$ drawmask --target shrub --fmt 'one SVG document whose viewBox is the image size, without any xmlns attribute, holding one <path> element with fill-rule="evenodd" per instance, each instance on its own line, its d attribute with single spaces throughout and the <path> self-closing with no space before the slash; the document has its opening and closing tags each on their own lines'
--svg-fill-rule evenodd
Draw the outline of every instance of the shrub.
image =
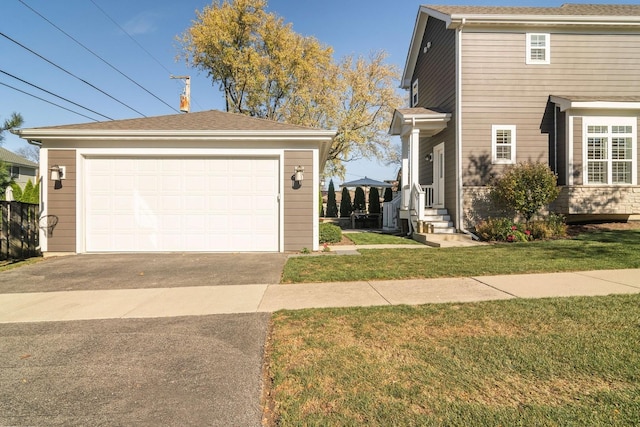
<svg viewBox="0 0 640 427">
<path fill-rule="evenodd" d="M 546 219 L 531 221 L 526 225 L 515 223 L 511 220 L 503 217 L 495 218 L 489 218 L 476 225 L 475 230 L 477 235 L 484 240 L 489 241 L 518 242 L 523 242 L 533 240 L 540 240 L 564 237 L 566 234 L 566 225 L 562 216 L 551 214 Z"/>
<path fill-rule="evenodd" d="M 378 189 L 375 187 L 371 187 L 369 193 L 369 213 L 379 214 L 381 211 L 380 198 Z"/>
<path fill-rule="evenodd" d="M 328 189 L 327 204 L 326 213 L 326 217 L 338 217 L 338 212 L 334 185 L 333 180 L 330 180 Z"/>
<path fill-rule="evenodd" d="M 366 207 L 365 193 L 362 187 L 357 187 L 355 191 L 353 206 L 353 210 L 365 211 Z"/>
<path fill-rule="evenodd" d="M 529 225 L 533 238 L 537 240 L 541 240 L 548 239 L 565 237 L 566 235 L 567 229 L 564 217 L 560 216 L 561 215 L 550 214 L 546 219 L 531 221 Z"/>
<path fill-rule="evenodd" d="M 383 198 L 384 202 L 391 202 L 393 199 L 393 192 L 391 188 L 387 187 L 385 189 Z"/>
<path fill-rule="evenodd" d="M 509 168 L 503 175 L 496 180 L 491 191 L 491 195 L 495 202 L 503 205 L 508 209 L 516 212 L 522 215 L 527 223 L 541 209 L 556 199 L 559 193 L 556 176 L 547 165 L 542 163 L 524 162 Z"/>
<path fill-rule="evenodd" d="M 501 217 L 499 218 L 489 218 L 476 225 L 476 232 L 483 240 L 490 241 L 520 242 L 524 242 L 531 239 L 531 231 L 527 228 L 520 224 L 516 224 L 511 219 Z"/>
<path fill-rule="evenodd" d="M 344 187 L 342 190 L 342 194 L 340 208 L 340 217 L 346 218 L 350 217 L 351 213 L 353 212 L 353 208 L 351 200 L 351 196 L 348 188 Z"/>
<path fill-rule="evenodd" d="M 339 243 L 342 239 L 342 230 L 337 226 L 333 224 L 329 223 L 321 223 L 319 226 L 319 241 L 322 245 L 322 243 Z"/>
</svg>

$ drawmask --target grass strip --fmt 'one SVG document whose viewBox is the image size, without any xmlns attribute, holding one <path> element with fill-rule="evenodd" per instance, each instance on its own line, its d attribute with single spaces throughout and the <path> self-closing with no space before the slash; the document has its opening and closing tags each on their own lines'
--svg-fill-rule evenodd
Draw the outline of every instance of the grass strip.
<svg viewBox="0 0 640 427">
<path fill-rule="evenodd" d="M 640 295 L 497 301 L 479 303 L 283 311 L 274 314 L 267 355 L 274 421 L 278 425 L 463 426 L 478 425 L 577 426 L 594 425 L 623 426 L 640 425 Z"/>
<path fill-rule="evenodd" d="M 498 244 L 472 247 L 434 248 L 421 250 L 395 249 L 376 249 L 360 250 L 361 256 L 296 257 L 288 260 L 283 273 L 282 283 L 409 279 L 415 278 L 459 277 L 512 274 L 635 268 L 640 268 L 640 230 L 589 232 L 572 239 Z"/>
<path fill-rule="evenodd" d="M 369 232 L 358 232 L 354 233 L 346 233 L 342 234 L 357 245 L 386 244 L 401 244 L 420 245 L 420 243 L 412 239 L 392 235 Z"/>
</svg>

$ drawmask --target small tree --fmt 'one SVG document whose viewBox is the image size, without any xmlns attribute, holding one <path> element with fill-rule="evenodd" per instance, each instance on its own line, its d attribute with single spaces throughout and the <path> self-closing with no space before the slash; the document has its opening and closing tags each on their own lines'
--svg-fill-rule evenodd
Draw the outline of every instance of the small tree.
<svg viewBox="0 0 640 427">
<path fill-rule="evenodd" d="M 378 188 L 372 186 L 369 192 L 369 213 L 378 214 L 381 212 L 380 198 Z"/>
<path fill-rule="evenodd" d="M 384 193 L 384 199 L 383 197 L 384 202 L 391 202 L 393 199 L 393 192 L 391 188 L 390 187 L 386 187 Z"/>
<path fill-rule="evenodd" d="M 354 201 L 353 206 L 354 210 L 364 211 L 366 208 L 366 201 L 364 191 L 361 187 L 357 187 L 355 191 Z"/>
<path fill-rule="evenodd" d="M 330 180 L 328 191 L 327 204 L 326 217 L 338 217 L 338 212 L 334 185 L 333 180 Z"/>
<path fill-rule="evenodd" d="M 495 202 L 523 216 L 528 224 L 532 217 L 544 207 L 556 199 L 560 193 L 557 184 L 557 178 L 547 165 L 542 163 L 524 162 L 508 168 L 502 176 L 497 178 L 491 190 L 491 196 Z"/>
<path fill-rule="evenodd" d="M 347 187 L 343 187 L 341 196 L 340 213 L 340 217 L 346 218 L 350 217 L 351 213 L 353 212 L 353 208 L 351 200 L 351 196 Z"/>
</svg>

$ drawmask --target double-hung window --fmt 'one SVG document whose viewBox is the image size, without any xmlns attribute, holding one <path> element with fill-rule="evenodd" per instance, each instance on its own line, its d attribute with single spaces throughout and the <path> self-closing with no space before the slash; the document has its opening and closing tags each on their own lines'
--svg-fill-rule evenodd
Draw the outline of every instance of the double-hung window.
<svg viewBox="0 0 640 427">
<path fill-rule="evenodd" d="M 586 184 L 603 184 L 607 185 L 632 184 L 637 183 L 636 170 L 636 118 L 584 118 L 584 152 Z"/>
<path fill-rule="evenodd" d="M 514 164 L 516 159 L 516 125 L 492 125 L 492 162 L 495 164 Z"/>
<path fill-rule="evenodd" d="M 526 64 L 550 64 L 550 34 L 546 33 L 526 33 Z"/>
</svg>

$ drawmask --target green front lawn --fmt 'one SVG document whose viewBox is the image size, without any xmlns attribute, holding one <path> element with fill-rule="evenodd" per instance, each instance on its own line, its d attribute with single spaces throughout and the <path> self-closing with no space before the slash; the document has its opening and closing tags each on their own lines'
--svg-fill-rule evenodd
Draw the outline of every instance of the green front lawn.
<svg viewBox="0 0 640 427">
<path fill-rule="evenodd" d="M 609 269 L 640 268 L 640 230 L 602 231 L 582 234 L 572 239 L 486 245 L 473 247 L 431 248 L 418 250 L 404 249 L 382 249 L 360 250 L 361 256 L 294 257 L 288 260 L 285 266 L 282 282 L 289 283 L 425 278 L 552 272 Z"/>
<path fill-rule="evenodd" d="M 294 426 L 593 426 L 640 426 L 640 294 L 603 297 L 496 301 L 478 303 L 289 311 L 275 312 L 267 352 L 271 425 Z M 578 261 L 588 254 L 610 254 L 589 243 L 589 249 L 573 256 Z M 566 255 L 567 249 L 563 244 L 559 251 Z M 556 254 L 546 245 L 548 255 Z"/>
<path fill-rule="evenodd" d="M 386 234 L 370 232 L 357 232 L 353 233 L 343 233 L 343 235 L 357 245 L 387 244 L 404 244 L 419 245 L 421 244 L 412 239 L 395 236 Z"/>
</svg>

